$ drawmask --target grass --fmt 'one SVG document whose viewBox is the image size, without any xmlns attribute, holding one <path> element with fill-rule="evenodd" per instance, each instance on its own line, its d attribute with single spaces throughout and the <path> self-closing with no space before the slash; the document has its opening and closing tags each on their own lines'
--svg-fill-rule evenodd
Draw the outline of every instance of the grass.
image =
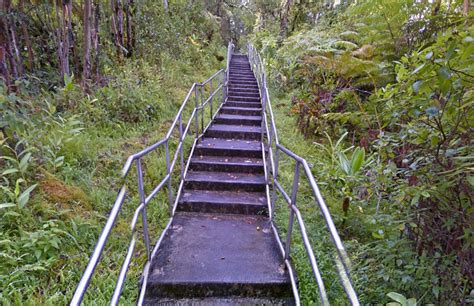
<svg viewBox="0 0 474 306">
<path fill-rule="evenodd" d="M 3 210 L 0 225 L 0 258 L 6 259 L 0 265 L 0 305 L 64 305 L 68 303 L 89 259 L 122 183 L 120 170 L 128 156 L 163 138 L 170 126 L 173 118 L 193 82 L 204 80 L 221 67 L 222 63 L 215 61 L 196 69 L 191 64 L 166 61 L 161 68 L 141 61 L 127 64 L 110 72 L 110 84 L 87 96 L 62 92 L 58 100 L 82 98 L 75 111 L 83 123 L 84 130 L 62 146 L 60 153 L 65 159 L 64 164 L 53 171 L 42 164 L 32 169 L 31 177 L 39 183 L 30 201 L 24 209 Z M 125 181 L 129 187 L 129 193 L 109 238 L 101 260 L 92 279 L 84 301 L 84 305 L 104 305 L 110 300 L 130 239 L 130 222 L 138 203 L 135 167 L 133 167 Z M 137 227 L 137 243 L 121 299 L 122 304 L 135 304 L 139 280 L 146 257 L 142 236 L 142 226 L 140 221 Z M 148 205 L 148 220 L 152 245 L 156 240 L 167 222 L 169 210 L 166 187 Z M 148 194 L 166 174 L 166 161 L 163 148 L 143 159 L 145 189 Z M 176 145 L 176 141 L 170 143 L 170 152 L 174 153 Z M 185 150 L 189 149 L 190 140 L 186 140 Z M 148 106 L 149 111 L 155 113 L 140 112 Z M 176 190 L 176 179 L 173 184 Z"/>
</svg>

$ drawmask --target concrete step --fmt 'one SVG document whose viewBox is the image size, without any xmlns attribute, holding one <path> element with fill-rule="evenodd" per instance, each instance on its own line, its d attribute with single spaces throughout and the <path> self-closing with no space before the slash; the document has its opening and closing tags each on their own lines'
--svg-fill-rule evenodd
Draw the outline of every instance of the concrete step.
<svg viewBox="0 0 474 306">
<path fill-rule="evenodd" d="M 227 101 L 238 102 L 246 102 L 261 103 L 260 99 L 259 97 L 243 96 L 229 95 Z"/>
<path fill-rule="evenodd" d="M 172 225 L 164 238 L 151 267 L 145 300 L 150 301 L 161 297 L 170 298 L 202 298 L 215 297 L 219 298 L 233 296 L 244 298 L 270 298 L 277 299 L 291 298 L 292 294 L 290 280 L 267 217 L 256 216 L 203 214 L 177 212 L 174 217 Z"/>
<path fill-rule="evenodd" d="M 225 106 L 230 107 L 236 107 L 255 108 L 261 108 L 262 106 L 263 105 L 259 102 L 251 102 L 233 101 L 227 101 L 225 104 Z"/>
<path fill-rule="evenodd" d="M 229 94 L 233 92 L 250 93 L 256 94 L 260 94 L 260 92 L 258 86 L 257 84 L 257 86 L 253 86 L 247 87 L 248 86 L 243 87 L 233 86 L 229 86 L 229 89 L 228 87 Z"/>
<path fill-rule="evenodd" d="M 257 173 L 264 174 L 263 160 L 259 158 L 239 157 L 211 156 L 200 156 L 198 157 L 191 157 L 190 169 L 194 171 L 205 171 L 228 172 Z"/>
<path fill-rule="evenodd" d="M 260 126 L 261 124 L 262 117 L 260 116 L 246 116 L 227 114 L 220 114 L 215 118 L 214 123 L 233 125 L 253 125 Z"/>
<path fill-rule="evenodd" d="M 236 107 L 232 107 L 224 105 L 221 109 L 221 113 L 226 114 L 244 115 L 245 116 L 249 115 L 252 116 L 260 116 L 262 112 L 262 108 L 254 108 Z"/>
<path fill-rule="evenodd" d="M 258 84 L 256 80 L 239 80 L 241 79 L 235 80 L 229 80 L 229 83 L 233 85 L 238 85 L 236 84 L 243 85 L 251 85 L 258 86 Z"/>
<path fill-rule="evenodd" d="M 218 124 L 214 124 L 209 127 L 204 136 L 205 137 L 218 138 L 233 139 L 256 140 L 261 139 L 261 126 L 233 125 Z"/>
<path fill-rule="evenodd" d="M 230 67 L 230 72 L 235 71 L 235 69 L 243 70 L 248 71 L 252 71 L 251 66 L 248 64 L 231 64 Z"/>
<path fill-rule="evenodd" d="M 207 213 L 234 214 L 253 215 L 268 215 L 268 210 L 266 198 L 266 193 L 254 192 L 217 191 L 205 190 L 184 190 L 178 204 L 177 210 L 181 211 Z"/>
<path fill-rule="evenodd" d="M 231 75 L 233 74 L 229 75 L 229 79 L 230 81 L 235 80 L 252 81 L 256 81 L 256 78 L 252 75 Z"/>
<path fill-rule="evenodd" d="M 230 91 L 234 91 L 238 90 L 242 92 L 244 91 L 253 92 L 260 92 L 259 89 L 258 84 L 243 84 L 245 85 L 239 84 L 233 84 L 229 83 L 228 86 L 228 90 Z"/>
<path fill-rule="evenodd" d="M 196 171 L 191 171 L 186 175 L 184 186 L 187 190 L 193 189 L 204 190 L 227 191 L 265 192 L 265 178 L 263 174 L 228 172 L 218 172 Z"/>
<path fill-rule="evenodd" d="M 236 296 L 229 296 L 225 297 L 216 297 L 218 298 L 210 297 L 206 298 L 172 299 L 166 298 L 150 299 L 145 301 L 144 304 L 146 306 L 177 306 L 175 305 L 184 306 L 216 306 L 257 305 L 291 306 L 296 305 L 293 298 L 282 298 L 278 299 L 274 298 L 252 298 L 250 297 L 244 298 Z"/>
<path fill-rule="evenodd" d="M 251 76 L 255 77 L 252 70 L 250 69 L 244 69 L 240 67 L 239 66 L 239 70 L 232 70 L 232 68 L 229 72 L 229 75 L 232 76 Z"/>
<path fill-rule="evenodd" d="M 256 140 L 250 141 L 234 139 L 205 138 L 196 145 L 195 152 L 197 156 L 211 155 L 212 156 L 232 156 L 247 157 L 262 158 L 262 153 L 261 142 Z"/>
<path fill-rule="evenodd" d="M 233 90 L 229 90 L 228 93 L 229 97 L 241 96 L 244 97 L 250 97 L 258 99 L 260 99 L 260 94 L 258 90 L 247 91 L 245 90 L 241 90 L 231 89 Z"/>
</svg>

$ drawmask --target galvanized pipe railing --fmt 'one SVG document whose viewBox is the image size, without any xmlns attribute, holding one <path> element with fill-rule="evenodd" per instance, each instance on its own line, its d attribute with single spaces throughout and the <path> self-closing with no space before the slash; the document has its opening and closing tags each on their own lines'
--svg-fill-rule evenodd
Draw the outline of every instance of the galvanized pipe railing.
<svg viewBox="0 0 474 306">
<path fill-rule="evenodd" d="M 336 265 L 342 286 L 351 305 L 359 305 L 358 297 L 353 287 L 350 277 L 350 262 L 344 247 L 323 197 L 322 196 L 317 183 L 306 160 L 279 143 L 277 131 L 269 94 L 264 66 L 259 54 L 252 44 L 248 44 L 248 56 L 257 80 L 262 100 L 262 136 L 264 157 L 265 175 L 268 183 L 267 195 L 271 194 L 268 205 L 272 222 L 272 227 L 285 260 L 286 265 L 290 273 L 296 304 L 300 304 L 298 289 L 295 282 L 294 272 L 290 262 L 291 246 L 291 238 L 295 216 L 299 227 L 302 238 L 318 288 L 322 305 L 330 305 L 322 276 L 308 236 L 302 215 L 296 204 L 297 195 L 301 173 L 301 168 L 309 184 L 325 222 L 333 244 L 337 250 Z M 282 242 L 276 228 L 273 224 L 274 205 L 280 193 L 284 200 L 288 204 L 290 212 L 285 246 Z M 295 167 L 291 195 L 288 194 L 280 183 L 278 174 L 280 154 L 284 154 L 295 161 Z"/>
<path fill-rule="evenodd" d="M 122 178 L 124 182 L 121 188 L 86 268 L 71 300 L 70 305 L 80 305 L 83 299 L 96 268 L 99 263 L 106 244 L 127 195 L 127 186 L 126 179 L 132 167 L 136 165 L 138 200 L 138 205 L 130 221 L 130 240 L 127 250 L 110 303 L 112 305 L 118 304 L 137 242 L 137 224 L 141 218 L 142 223 L 143 239 L 146 251 L 147 259 L 143 269 L 143 280 L 138 299 L 138 305 L 143 304 L 151 264 L 165 233 L 171 224 L 178 200 L 184 184 L 184 180 L 189 166 L 189 158 L 185 164 L 184 142 L 187 136 L 194 137 L 189 156 L 191 156 L 197 143 L 202 137 L 212 120 L 216 116 L 227 96 L 227 86 L 229 65 L 234 48 L 233 44 L 229 42 L 227 57 L 227 65 L 226 70 L 222 69 L 217 72 L 207 80 L 202 83 L 194 83 L 187 94 L 165 137 L 139 152 L 129 156 L 122 170 Z M 147 205 L 166 185 L 168 201 L 170 212 L 170 218 L 165 228 L 158 239 L 156 244 L 152 248 L 147 213 Z M 156 151 L 163 146 L 166 160 L 166 173 L 160 182 L 147 195 L 144 185 L 144 171 L 142 163 L 144 157 L 151 153 Z M 178 188 L 175 196 L 173 190 L 173 185 L 174 170 L 179 162 Z M 183 128 L 184 116 L 188 115 L 185 110 L 194 98 L 194 106 L 185 127 Z M 170 154 L 170 144 L 173 140 L 177 141 L 174 154 Z M 209 107 L 209 123 L 205 126 L 206 107 Z M 178 131 L 177 140 L 175 135 L 176 127 Z M 190 133 L 194 123 L 194 133 Z"/>
</svg>

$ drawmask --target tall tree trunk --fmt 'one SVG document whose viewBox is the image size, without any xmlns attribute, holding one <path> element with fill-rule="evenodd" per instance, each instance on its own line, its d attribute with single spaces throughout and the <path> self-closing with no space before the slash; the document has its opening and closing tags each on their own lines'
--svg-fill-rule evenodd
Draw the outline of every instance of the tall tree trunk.
<svg viewBox="0 0 474 306">
<path fill-rule="evenodd" d="M 469 14 L 470 8 L 470 0 L 464 0 L 463 5 L 463 14 L 467 16 Z"/>
<path fill-rule="evenodd" d="M 31 39 L 29 34 L 27 24 L 26 24 L 24 16 L 22 16 L 21 21 L 21 25 L 23 37 L 24 41 L 25 39 L 25 43 L 28 53 L 28 69 L 31 73 L 34 69 L 34 51 L 33 51 Z M 19 10 L 20 14 L 24 15 L 24 2 L 23 0 L 19 0 Z"/>
<path fill-rule="evenodd" d="M 169 12 L 169 5 L 168 0 L 163 0 L 164 10 L 167 15 Z"/>
<path fill-rule="evenodd" d="M 20 50 L 18 44 L 18 40 L 16 30 L 16 26 L 14 18 L 12 18 L 12 19 L 9 23 L 9 25 L 11 44 L 13 54 L 12 55 L 15 59 L 16 68 L 18 75 L 19 76 L 24 74 L 23 62 Z"/>
<path fill-rule="evenodd" d="M 70 75 L 69 64 L 69 43 L 68 17 L 68 12 L 67 3 L 64 2 L 64 0 L 56 0 L 56 8 L 57 30 L 58 48 L 58 52 L 60 71 L 61 77 L 68 76 Z"/>
<path fill-rule="evenodd" d="M 121 0 L 111 0 L 112 16 L 112 28 L 114 36 L 114 41 L 116 48 L 118 60 L 121 61 L 123 56 L 124 51 L 123 26 L 123 8 Z"/>
<path fill-rule="evenodd" d="M 10 78 L 10 74 L 8 68 L 7 60 L 8 56 L 8 42 L 7 29 L 8 29 L 6 13 L 8 11 L 10 4 L 10 0 L 0 0 L 0 14 L 1 12 L 0 19 L 0 72 L 3 79 L 7 88 L 7 91 L 10 92 L 10 87 L 11 83 Z"/>
<path fill-rule="evenodd" d="M 100 34 L 99 30 L 100 30 L 99 26 L 100 16 L 100 0 L 97 0 L 95 5 L 94 22 L 94 29 L 92 38 L 93 42 L 93 47 L 95 51 L 95 61 L 94 68 L 96 77 L 96 81 L 98 81 L 100 77 Z"/>
<path fill-rule="evenodd" d="M 282 45 L 281 44 L 286 37 L 287 36 L 288 28 L 288 18 L 292 3 L 292 0 L 284 0 L 285 2 L 282 7 L 280 15 L 280 32 L 278 41 L 278 45 Z"/>
<path fill-rule="evenodd" d="M 127 37 L 126 43 L 126 47 L 128 51 L 127 56 L 127 57 L 131 57 L 133 52 L 134 46 L 134 41 L 133 24 L 133 20 L 132 16 L 134 15 L 134 1 L 132 0 L 126 0 L 127 2 L 125 6 L 126 28 Z"/>
<path fill-rule="evenodd" d="M 83 74 L 84 86 L 87 86 L 87 80 L 90 79 L 91 71 L 90 51 L 91 47 L 91 19 L 90 21 L 91 13 L 91 0 L 84 0 L 84 11 L 83 15 L 84 21 L 83 20 L 84 43 L 84 47 L 83 70 Z"/>
</svg>

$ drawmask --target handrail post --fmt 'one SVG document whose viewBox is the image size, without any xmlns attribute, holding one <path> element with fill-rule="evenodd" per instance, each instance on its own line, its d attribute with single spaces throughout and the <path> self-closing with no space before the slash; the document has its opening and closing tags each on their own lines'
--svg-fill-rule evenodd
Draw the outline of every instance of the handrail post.
<svg viewBox="0 0 474 306">
<path fill-rule="evenodd" d="M 184 139 L 182 121 L 182 114 L 180 114 L 178 123 L 179 125 L 179 141 L 178 146 L 180 146 L 180 168 L 181 180 L 184 180 Z"/>
<path fill-rule="evenodd" d="M 204 132 L 204 106 L 205 96 L 205 92 L 204 87 L 206 86 L 201 86 L 201 99 L 200 103 L 201 111 L 201 127 L 202 135 Z M 205 137 L 203 136 L 202 136 L 203 138 Z"/>
<path fill-rule="evenodd" d="M 210 118 L 212 121 L 213 113 L 213 100 L 214 96 L 213 87 L 213 80 L 211 80 L 210 85 L 210 94 L 211 92 L 210 101 Z"/>
<path fill-rule="evenodd" d="M 289 258 L 290 252 L 291 236 L 293 227 L 294 217 L 294 211 L 292 207 L 297 205 L 296 204 L 297 194 L 299 182 L 300 169 L 300 165 L 299 161 L 296 161 L 294 177 L 292 191 L 291 199 L 291 203 L 289 203 L 290 211 L 289 223 L 288 227 L 286 243 L 285 248 L 285 260 Z"/>
<path fill-rule="evenodd" d="M 169 205 L 170 215 L 172 215 L 173 207 L 173 193 L 172 189 L 171 172 L 170 164 L 169 147 L 169 143 L 168 139 L 165 143 L 165 144 L 166 166 L 168 178 L 168 191 Z"/>
<path fill-rule="evenodd" d="M 198 103 L 199 95 L 199 88 L 198 90 L 199 84 L 196 84 L 195 89 L 195 127 L 196 139 L 198 139 L 199 135 L 199 107 Z"/>
<path fill-rule="evenodd" d="M 147 257 L 149 261 L 151 259 L 150 244 L 149 233 L 147 219 L 147 215 L 145 201 L 145 197 L 143 179 L 143 172 L 142 167 L 141 160 L 139 157 L 136 161 L 137 170 L 138 184 L 139 193 L 140 199 L 140 203 L 144 205 L 142 212 L 143 235 L 147 252 Z"/>
</svg>

